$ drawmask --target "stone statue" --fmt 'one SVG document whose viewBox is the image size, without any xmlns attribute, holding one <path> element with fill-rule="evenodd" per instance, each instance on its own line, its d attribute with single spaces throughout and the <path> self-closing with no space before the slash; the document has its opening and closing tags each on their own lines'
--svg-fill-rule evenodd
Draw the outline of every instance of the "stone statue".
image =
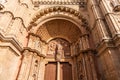
<svg viewBox="0 0 120 80">
<path fill-rule="evenodd" d="M 55 51 L 56 53 L 55 57 L 56 55 L 56 60 L 59 61 L 61 60 L 59 59 L 61 59 L 63 54 L 64 54 L 63 46 L 62 45 L 58 43 L 56 47 L 56 51 Z"/>
</svg>

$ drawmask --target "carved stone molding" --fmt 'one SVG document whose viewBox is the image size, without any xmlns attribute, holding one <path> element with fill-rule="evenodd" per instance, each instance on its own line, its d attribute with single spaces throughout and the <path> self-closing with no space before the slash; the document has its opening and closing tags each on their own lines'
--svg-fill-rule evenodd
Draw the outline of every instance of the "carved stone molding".
<svg viewBox="0 0 120 80">
<path fill-rule="evenodd" d="M 51 0 L 45 0 L 47 1 L 43 0 L 32 0 L 33 5 L 37 7 L 39 7 L 39 5 L 53 5 L 57 4 L 64 5 L 81 5 L 79 6 L 84 7 L 86 5 L 87 1 L 85 0 L 53 0 L 55 1 Z"/>
<path fill-rule="evenodd" d="M 24 24 L 24 20 L 20 17 L 15 17 L 13 13 L 10 11 L 3 11 L 5 12 L 0 12 L 2 14 L 6 14 L 7 13 L 11 15 L 13 20 L 17 19 L 21 19 L 20 20 L 24 28 L 27 30 Z"/>
<path fill-rule="evenodd" d="M 113 7 L 113 9 L 115 12 L 119 12 L 120 10 L 120 2 L 117 1 L 119 0 L 111 0 L 111 3 Z"/>
<path fill-rule="evenodd" d="M 55 12 L 57 12 L 58 15 L 61 11 L 62 12 L 65 13 L 62 15 L 66 15 L 64 14 L 68 13 L 67 16 L 72 17 L 70 16 L 76 17 L 80 20 L 86 25 L 87 20 L 85 18 L 79 11 L 74 10 L 74 9 L 62 6 L 55 6 L 53 7 L 52 7 L 41 10 L 36 14 L 35 15 L 30 22 L 29 27 L 28 25 L 28 30 L 29 30 L 33 27 L 31 26 L 35 26 L 39 25 L 36 23 L 39 19 L 40 18 L 47 15 L 48 14 Z M 68 14 L 69 14 L 69 15 L 68 16 Z"/>
<path fill-rule="evenodd" d="M 4 42 L 8 42 L 12 44 L 13 46 L 14 44 L 14 46 L 17 50 L 21 52 L 23 49 L 18 43 L 17 40 L 12 37 L 7 37 L 1 33 L 0 34 L 0 39 Z"/>
<path fill-rule="evenodd" d="M 26 50 L 28 50 L 30 52 L 36 53 L 38 56 L 43 57 L 45 58 L 46 56 L 45 55 L 40 53 L 38 50 L 29 48 L 30 47 L 24 47 L 23 52 Z"/>
<path fill-rule="evenodd" d="M 28 8 L 28 4 L 25 3 L 20 0 L 18 0 L 19 3 L 22 7 L 23 5 L 27 8 Z"/>
</svg>

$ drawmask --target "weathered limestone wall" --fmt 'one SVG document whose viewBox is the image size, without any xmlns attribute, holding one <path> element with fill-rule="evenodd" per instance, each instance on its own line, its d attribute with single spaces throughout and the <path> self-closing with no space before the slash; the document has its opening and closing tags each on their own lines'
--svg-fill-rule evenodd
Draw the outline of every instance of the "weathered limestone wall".
<svg viewBox="0 0 120 80">
<path fill-rule="evenodd" d="M 75 56 L 77 57 L 74 57 L 75 68 L 76 72 L 75 71 L 77 78 L 74 79 L 76 80 L 80 80 L 81 79 L 88 80 L 86 79 L 91 80 L 99 80 L 98 76 L 97 75 L 96 65 L 95 61 L 96 63 L 95 58 L 96 57 L 95 52 L 90 43 L 92 41 L 90 39 L 92 38 L 88 35 L 90 34 L 86 34 L 86 35 L 81 36 L 78 41 L 74 44 L 72 46 L 73 50 L 72 48 L 72 53 L 75 53 L 71 55 Z"/>
<path fill-rule="evenodd" d="M 22 47 L 26 46 L 27 42 L 25 41 L 27 41 L 26 37 L 27 35 L 27 31 L 23 23 L 22 24 L 22 19 L 18 17 L 14 17 L 12 13 L 8 11 L 4 11 L 6 12 L 0 12 L 1 17 L 0 18 L 0 33 L 5 37 L 11 38 L 15 39 L 18 44 Z"/>
<path fill-rule="evenodd" d="M 91 27 L 93 37 L 95 44 L 94 48 L 95 47 L 98 53 L 97 56 L 97 58 L 98 62 L 97 60 L 99 70 L 98 73 L 100 77 L 100 79 L 107 80 L 119 80 L 120 78 L 119 74 L 120 66 L 120 58 L 119 58 L 120 56 L 118 48 L 120 42 L 119 41 L 119 18 L 118 20 L 119 16 L 119 13 L 114 13 L 113 11 L 113 7 L 111 7 L 110 0 L 109 1 L 99 0 L 98 1 L 97 3 L 95 0 L 90 0 L 88 4 L 89 4 L 88 10 L 90 14 L 90 19 L 92 22 L 90 24 L 92 28 Z M 92 11 L 89 10 L 93 9 L 92 10 Z M 94 14 L 94 18 L 93 16 Z"/>
<path fill-rule="evenodd" d="M 16 14 L 23 16 L 22 13 L 14 13 L 16 12 L 15 10 L 17 5 L 15 0 L 9 0 L 12 2 L 7 2 L 2 5 L 4 5 L 4 9 L 0 11 L 0 41 L 1 39 L 0 44 L 0 80 L 15 80 L 17 79 L 20 67 L 22 60 L 21 62 L 22 57 L 22 53 L 23 47 L 25 47 L 27 45 L 27 41 L 26 37 L 27 35 L 27 31 L 23 22 L 22 18 L 20 16 L 16 16 Z M 17 10 L 19 10 L 18 8 Z"/>
<path fill-rule="evenodd" d="M 42 56 L 38 56 L 38 54 L 37 54 L 33 51 L 28 50 L 26 49 L 23 54 L 23 57 L 21 66 L 19 76 L 18 75 L 18 80 L 37 80 L 35 79 L 40 80 L 44 80 L 44 72 L 45 72 L 44 70 L 45 66 L 44 68 L 45 64 L 43 64 L 44 60 Z"/>
<path fill-rule="evenodd" d="M 120 11 L 119 7 L 115 6 L 120 4 L 120 2 L 111 0 L 88 0 L 87 5 L 87 9 L 80 10 L 83 8 L 80 8 L 80 5 L 68 5 L 63 4 L 49 5 L 40 5 L 39 3 L 35 3 L 36 0 L 7 0 L 7 2 L 3 4 L 4 8 L 0 12 L 0 40 L 1 38 L 0 47 L 0 80 L 14 80 L 18 78 L 18 80 L 32 80 L 37 78 L 38 76 L 38 80 L 44 80 L 44 73 L 45 63 L 43 58 L 46 53 L 46 48 L 44 43 L 40 42 L 40 38 L 29 34 L 28 27 L 34 16 L 36 18 L 40 10 L 53 6 L 63 6 L 71 8 L 73 8 L 68 10 L 70 10 L 74 9 L 77 11 L 81 10 L 81 15 L 82 13 L 88 20 L 90 33 L 87 33 L 87 31 L 79 38 L 78 42 L 75 43 L 71 46 L 72 56 L 75 56 L 74 59 L 77 66 L 75 67 L 79 69 L 80 73 L 79 71 L 78 74 L 76 69 L 76 72 L 77 76 L 75 76 L 75 80 L 82 78 L 90 80 L 96 80 L 97 78 L 96 70 L 95 64 L 98 66 L 98 75 L 100 79 L 105 80 L 119 80 L 120 78 L 120 25 L 120 15 L 119 11 Z M 71 10 L 67 12 L 71 12 L 71 14 L 66 14 L 66 16 L 70 17 L 73 13 Z M 97 54 L 94 54 L 93 50 L 97 50 Z M 82 71 L 80 70 L 81 68 L 86 70 Z M 68 8 L 64 8 L 66 12 Z M 82 25 L 81 25 L 81 27 L 87 27 Z M 75 17 L 76 21 L 78 20 Z M 19 72 L 19 76 L 18 77 L 18 72 Z M 47 12 L 43 12 L 43 14 L 45 13 Z M 84 14 L 85 12 L 88 14 Z M 93 42 L 92 40 L 91 38 L 93 38 Z M 73 15 L 77 15 L 77 12 L 76 14 Z M 82 66 L 78 65 L 81 64 Z M 95 62 L 97 61 L 97 64 Z M 84 9 L 84 4 L 83 7 Z M 58 11 L 59 13 L 59 8 Z M 54 14 L 56 13 L 51 13 Z M 35 23 L 34 26 L 35 28 Z M 87 12 L 88 9 L 88 13 Z"/>
<path fill-rule="evenodd" d="M 20 65 L 22 56 L 21 57 L 20 51 L 18 51 L 14 45 L 9 42 L 0 42 L 0 80 L 16 80 L 16 79 L 18 75 L 17 76 L 19 69 Z"/>
<path fill-rule="evenodd" d="M 120 10 L 120 6 L 119 8 L 120 3 L 119 0 L 114 0 L 116 1 L 112 0 L 110 1 L 100 1 L 100 4 L 99 5 L 102 11 L 107 23 L 109 26 L 108 25 L 110 32 L 110 33 L 114 42 L 116 47 L 120 48 L 120 35 L 119 37 L 120 33 L 120 12 L 119 14 Z"/>
<path fill-rule="evenodd" d="M 94 0 L 92 0 L 88 2 L 88 10 L 90 14 L 90 19 L 88 21 L 90 20 L 89 24 L 90 23 L 92 35 L 94 39 L 95 46 L 97 47 L 100 43 L 101 42 L 104 40 L 110 39 L 109 38 L 109 34 L 107 30 L 106 25 L 104 21 L 104 18 L 101 11 L 99 5 L 98 7 L 98 3 Z"/>
</svg>

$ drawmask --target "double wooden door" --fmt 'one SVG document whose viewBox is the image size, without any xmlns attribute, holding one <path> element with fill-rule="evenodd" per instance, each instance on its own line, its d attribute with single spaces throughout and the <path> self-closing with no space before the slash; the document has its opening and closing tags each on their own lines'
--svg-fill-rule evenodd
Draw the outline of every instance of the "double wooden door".
<svg viewBox="0 0 120 80">
<path fill-rule="evenodd" d="M 48 62 L 50 63 L 46 64 L 45 71 L 45 80 L 57 80 L 58 78 L 59 77 L 59 80 L 72 80 L 72 66 L 67 62 L 61 62 L 58 69 L 58 65 L 57 62 Z M 57 74 L 61 74 L 59 76 Z M 58 72 L 59 72 L 60 73 L 58 73 Z"/>
</svg>

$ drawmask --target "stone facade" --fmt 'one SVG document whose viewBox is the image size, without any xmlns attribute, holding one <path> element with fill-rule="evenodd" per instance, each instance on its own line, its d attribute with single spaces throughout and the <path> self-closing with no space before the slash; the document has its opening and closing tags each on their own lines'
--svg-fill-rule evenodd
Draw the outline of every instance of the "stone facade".
<svg viewBox="0 0 120 80">
<path fill-rule="evenodd" d="M 0 80 L 57 80 L 120 80 L 120 0 L 0 0 Z"/>
</svg>

